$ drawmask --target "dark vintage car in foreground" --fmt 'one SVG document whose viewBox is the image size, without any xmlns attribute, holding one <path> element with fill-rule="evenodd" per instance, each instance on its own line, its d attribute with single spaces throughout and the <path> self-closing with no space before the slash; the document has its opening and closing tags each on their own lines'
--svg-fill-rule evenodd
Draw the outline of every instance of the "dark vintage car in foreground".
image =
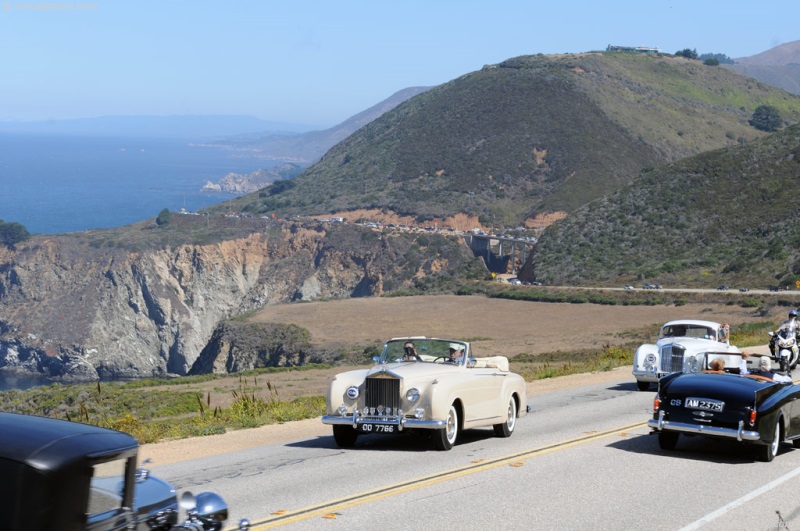
<svg viewBox="0 0 800 531">
<path fill-rule="evenodd" d="M 498 437 L 509 437 L 514 430 L 517 419 L 528 412 L 525 380 L 521 376 L 509 371 L 508 359 L 503 356 L 476 358 L 469 343 L 461 341 L 420 337 L 392 338 L 384 346 L 376 365 L 372 368 L 339 373 L 331 382 L 327 397 L 327 413 L 321 421 L 333 426 L 334 439 L 340 447 L 352 447 L 360 434 L 396 434 L 402 432 L 429 433 L 437 450 L 450 450 L 462 429 L 492 427 Z"/>
<path fill-rule="evenodd" d="M 180 507 L 187 512 L 187 519 L 179 524 L 179 504 L 175 489 L 165 481 L 152 476 L 145 470 L 136 468 L 138 445 L 136 439 L 124 433 L 89 425 L 40 417 L 0 412 L 0 527 L 3 531 L 174 530 L 216 531 L 221 529 L 228 515 L 227 506 L 219 495 L 209 492 L 200 493 L 195 497 L 186 492 L 181 498 Z M 239 523 L 239 529 L 246 530 L 250 524 L 245 519 Z"/>
<path fill-rule="evenodd" d="M 743 375 L 738 374 L 738 361 L 729 358 L 726 362 L 726 372 L 719 373 L 710 371 L 689 374 L 677 373 L 661 378 L 654 402 L 653 418 L 647 423 L 658 435 L 659 444 L 662 449 L 671 450 L 675 448 L 681 434 L 689 436 L 698 435 L 721 439 L 733 440 L 752 445 L 758 459 L 769 462 L 774 458 L 782 442 L 792 442 L 796 447 L 800 447 L 800 399 L 800 387 L 791 383 L 779 383 L 754 373 Z M 732 358 L 740 356 L 727 355 Z"/>
</svg>

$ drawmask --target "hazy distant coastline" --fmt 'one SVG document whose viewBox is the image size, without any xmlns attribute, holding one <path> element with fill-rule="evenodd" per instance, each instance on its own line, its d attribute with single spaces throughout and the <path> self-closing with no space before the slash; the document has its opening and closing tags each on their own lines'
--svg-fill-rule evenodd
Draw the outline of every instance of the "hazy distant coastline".
<svg viewBox="0 0 800 531">
<path fill-rule="evenodd" d="M 217 181 L 231 172 L 245 174 L 282 165 L 283 161 L 270 161 L 242 151 L 234 152 L 216 147 L 191 145 L 185 141 L 162 138 L 129 138 L 114 136 L 91 136 L 0 133 L 0 184 L 4 192 L 0 196 L 0 220 L 22 223 L 32 233 L 55 233 L 121 226 L 156 216 L 162 208 L 197 210 L 228 199 L 235 194 L 200 192 L 206 181 Z"/>
</svg>

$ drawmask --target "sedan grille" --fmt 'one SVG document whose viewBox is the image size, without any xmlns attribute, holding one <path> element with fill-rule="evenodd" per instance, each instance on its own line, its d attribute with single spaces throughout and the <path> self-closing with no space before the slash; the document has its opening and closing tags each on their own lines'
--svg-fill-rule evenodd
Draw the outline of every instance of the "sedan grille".
<svg viewBox="0 0 800 531">
<path fill-rule="evenodd" d="M 671 344 L 661 348 L 660 357 L 661 368 L 660 372 L 667 373 L 679 372 L 683 370 L 683 362 L 686 348 L 680 345 Z"/>
<path fill-rule="evenodd" d="M 365 389 L 365 404 L 370 416 L 384 416 L 388 410 L 389 415 L 395 415 L 401 405 L 400 400 L 400 380 L 396 378 L 367 378 Z M 382 410 L 383 414 L 377 412 Z"/>
</svg>

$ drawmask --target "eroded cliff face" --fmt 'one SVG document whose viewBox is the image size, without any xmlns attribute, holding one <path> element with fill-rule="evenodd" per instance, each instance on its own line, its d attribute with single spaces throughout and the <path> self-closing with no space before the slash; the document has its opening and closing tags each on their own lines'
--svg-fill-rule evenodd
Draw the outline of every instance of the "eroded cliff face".
<svg viewBox="0 0 800 531">
<path fill-rule="evenodd" d="M 378 295 L 388 286 L 401 287 L 416 277 L 474 267 L 474 259 L 465 244 L 457 239 L 406 234 L 389 235 L 355 226 L 272 224 L 267 230 L 207 245 L 184 244 L 133 253 L 117 247 L 92 247 L 73 237 L 36 237 L 19 250 L 0 250 L 0 370 L 40 373 L 59 380 L 130 378 L 167 374 L 186 374 L 209 342 L 219 321 L 265 305 L 301 300 Z"/>
</svg>

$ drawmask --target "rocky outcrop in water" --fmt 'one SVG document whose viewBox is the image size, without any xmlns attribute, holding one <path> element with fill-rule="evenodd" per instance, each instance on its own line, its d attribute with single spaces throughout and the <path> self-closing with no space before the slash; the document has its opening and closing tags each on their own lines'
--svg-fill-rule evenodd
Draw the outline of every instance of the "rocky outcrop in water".
<svg viewBox="0 0 800 531">
<path fill-rule="evenodd" d="M 267 305 L 304 300 L 380 295 L 385 291 L 405 287 L 416 279 L 439 275 L 464 275 L 466 270 L 483 268 L 460 238 L 431 235 L 390 234 L 345 224 L 319 224 L 279 223 L 262 220 L 226 220 L 237 227 L 238 236 L 207 243 L 175 243 L 178 239 L 212 240 L 214 235 L 203 232 L 210 222 L 201 216 L 174 216 L 172 224 L 188 225 L 181 233 L 174 227 L 133 226 L 123 231 L 93 231 L 87 234 L 34 237 L 17 250 L 0 249 L 0 371 L 38 373 L 57 380 L 115 379 L 187 373 L 209 343 L 220 321 Z M 226 371 L 254 366 L 256 360 L 226 360 Z"/>
</svg>

